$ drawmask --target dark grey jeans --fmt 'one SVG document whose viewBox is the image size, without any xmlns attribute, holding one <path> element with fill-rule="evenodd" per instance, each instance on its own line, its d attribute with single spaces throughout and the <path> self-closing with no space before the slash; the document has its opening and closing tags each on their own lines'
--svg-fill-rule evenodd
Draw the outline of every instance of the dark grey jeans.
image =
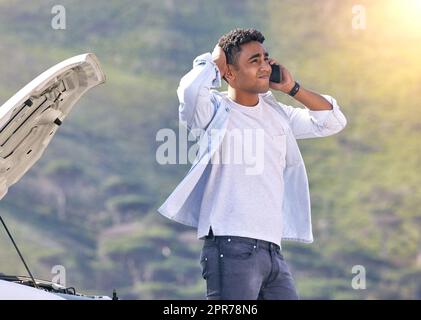
<svg viewBox="0 0 421 320">
<path fill-rule="evenodd" d="M 254 300 L 258 299 L 271 300 L 281 299 L 280 300 L 298 299 L 298 297 L 291 274 L 280 250 L 279 246 L 273 243 L 249 238 L 230 236 L 209 236 L 205 239 L 201 255 L 200 261 L 202 268 L 202 274 L 207 284 L 207 293 L 206 298 L 210 300 Z"/>
</svg>

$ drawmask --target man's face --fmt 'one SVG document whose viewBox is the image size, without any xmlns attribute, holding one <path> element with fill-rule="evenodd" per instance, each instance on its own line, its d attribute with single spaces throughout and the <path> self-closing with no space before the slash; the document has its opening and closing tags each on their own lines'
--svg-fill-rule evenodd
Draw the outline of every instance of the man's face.
<svg viewBox="0 0 421 320">
<path fill-rule="evenodd" d="M 251 93 L 266 93 L 269 89 L 269 79 L 271 72 L 271 67 L 268 61 L 268 54 L 261 42 L 253 41 L 248 43 L 241 45 L 241 51 L 237 56 L 235 65 L 228 65 L 230 71 L 228 75 L 226 75 L 230 86 L 236 89 Z"/>
</svg>

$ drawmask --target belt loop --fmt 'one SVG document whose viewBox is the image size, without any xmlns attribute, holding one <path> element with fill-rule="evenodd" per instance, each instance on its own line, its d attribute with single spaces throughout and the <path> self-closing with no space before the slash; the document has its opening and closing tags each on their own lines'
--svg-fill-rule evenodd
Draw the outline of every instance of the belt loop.
<svg viewBox="0 0 421 320">
<path fill-rule="evenodd" d="M 216 238 L 214 234 L 213 235 L 213 231 L 211 227 L 209 229 L 208 235 L 207 237 L 214 242 L 216 242 Z"/>
</svg>

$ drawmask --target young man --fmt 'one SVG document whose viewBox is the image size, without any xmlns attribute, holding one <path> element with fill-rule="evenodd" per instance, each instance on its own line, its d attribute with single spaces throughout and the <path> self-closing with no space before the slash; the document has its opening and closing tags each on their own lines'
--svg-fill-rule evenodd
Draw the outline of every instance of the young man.
<svg viewBox="0 0 421 320">
<path fill-rule="evenodd" d="M 263 45 L 264 36 L 256 29 L 236 29 L 221 37 L 212 54 L 206 53 L 194 59 L 193 69 L 182 78 L 178 90 L 180 118 L 191 132 L 200 133 L 198 154 L 189 172 L 158 211 L 168 218 L 198 228 L 198 238 L 205 240 L 201 256 L 202 274 L 207 283 L 207 299 L 298 299 L 293 279 L 281 253 L 281 240 L 292 240 L 310 243 L 313 239 L 311 227 L 309 190 L 306 172 L 296 139 L 323 137 L 335 134 L 345 128 L 346 120 L 335 100 L 331 96 L 317 94 L 300 86 L 285 67 L 280 65 L 281 83 L 270 82 L 271 65 L 279 63 L 270 58 Z M 291 95 L 307 108 L 294 108 L 277 102 L 269 89 L 276 90 Z M 228 82 L 228 91 L 223 93 L 210 89 L 219 87 L 222 78 Z M 233 146 L 237 159 L 232 160 Z M 255 150 L 255 157 L 251 156 L 250 150 Z"/>
</svg>

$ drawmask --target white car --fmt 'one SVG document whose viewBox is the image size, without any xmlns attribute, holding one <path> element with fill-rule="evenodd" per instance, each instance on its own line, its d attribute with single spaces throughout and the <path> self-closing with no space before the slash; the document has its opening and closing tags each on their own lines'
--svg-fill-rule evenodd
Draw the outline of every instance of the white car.
<svg viewBox="0 0 421 320">
<path fill-rule="evenodd" d="M 0 200 L 6 195 L 8 188 L 19 180 L 43 154 L 57 130 L 71 110 L 75 103 L 90 89 L 105 82 L 105 76 L 95 54 L 87 53 L 70 58 L 52 67 L 40 75 L 23 88 L 0 107 Z M 4 226 L 29 273 L 29 277 L 6 276 L 0 273 L 0 299 L 111 299 L 106 296 L 85 296 L 78 293 L 72 288 L 66 288 L 53 283 L 34 279 L 27 266 L 5 224 Z"/>
</svg>

